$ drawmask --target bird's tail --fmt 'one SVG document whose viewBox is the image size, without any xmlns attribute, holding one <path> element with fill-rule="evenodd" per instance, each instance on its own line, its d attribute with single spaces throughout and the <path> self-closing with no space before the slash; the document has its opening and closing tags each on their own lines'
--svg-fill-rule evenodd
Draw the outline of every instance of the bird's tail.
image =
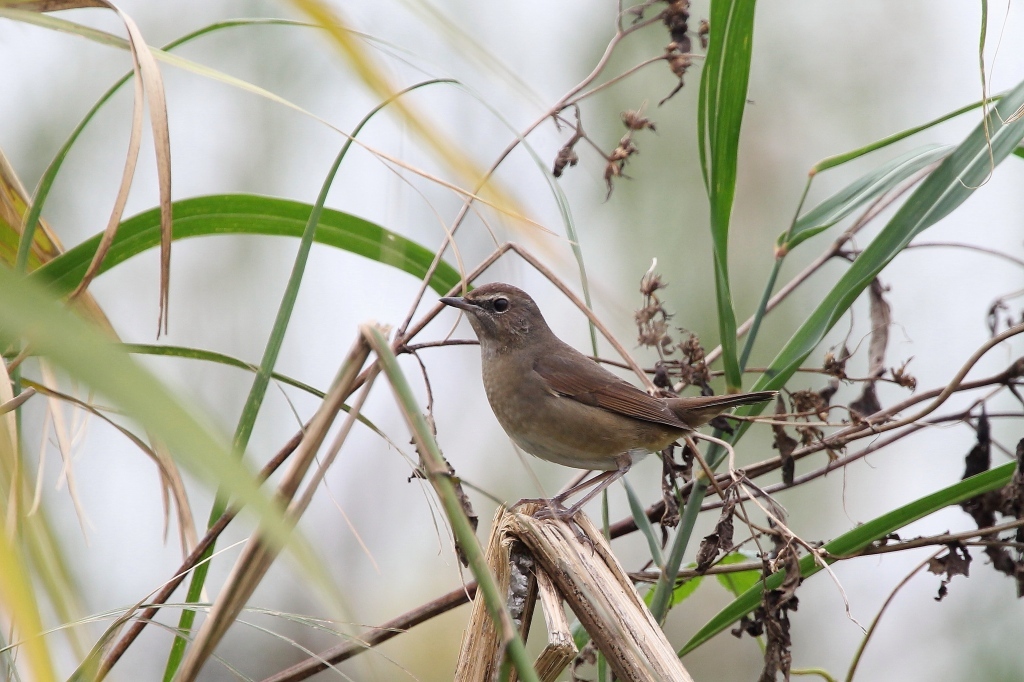
<svg viewBox="0 0 1024 682">
<path fill-rule="evenodd" d="M 692 428 L 696 428 L 706 423 L 726 410 L 730 408 L 742 405 L 762 403 L 772 399 L 777 395 L 777 391 L 762 391 L 750 393 L 715 396 L 709 396 L 670 398 L 665 401 L 667 405 L 678 418 Z"/>
</svg>

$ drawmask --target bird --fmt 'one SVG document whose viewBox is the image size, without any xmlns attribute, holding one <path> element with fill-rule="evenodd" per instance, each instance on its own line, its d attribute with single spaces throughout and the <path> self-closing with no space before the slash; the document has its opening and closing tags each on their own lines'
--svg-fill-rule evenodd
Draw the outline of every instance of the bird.
<svg viewBox="0 0 1024 682">
<path fill-rule="evenodd" d="M 765 402 L 775 397 L 776 391 L 697 397 L 655 397 L 602 367 L 599 363 L 559 339 L 549 327 L 536 302 L 526 292 L 508 283 L 483 284 L 460 297 L 441 297 L 442 304 L 464 311 L 480 343 L 482 378 L 488 402 L 501 427 L 519 448 L 537 457 L 569 467 L 602 472 L 551 499 L 544 515 L 570 519 L 584 504 L 623 475 L 642 455 L 661 451 L 731 407 Z M 564 507 L 565 500 L 588 487 L 593 488 L 572 507 Z"/>
</svg>

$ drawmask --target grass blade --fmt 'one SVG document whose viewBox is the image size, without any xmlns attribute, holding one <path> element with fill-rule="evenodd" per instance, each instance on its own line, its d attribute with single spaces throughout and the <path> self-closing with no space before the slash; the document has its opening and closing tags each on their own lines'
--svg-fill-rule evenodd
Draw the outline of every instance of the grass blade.
<svg viewBox="0 0 1024 682">
<path fill-rule="evenodd" d="M 650 521 L 647 517 L 644 506 L 627 480 L 623 479 L 623 484 L 626 490 L 632 517 L 647 541 L 653 562 L 660 568 L 664 567 L 664 562 L 656 533 Z"/>
<path fill-rule="evenodd" d="M 746 102 L 751 58 L 755 1 L 751 0 L 713 0 L 710 9 L 710 21 L 712 30 L 700 86 L 700 97 L 698 113 L 698 143 L 703 174 L 709 198 L 720 337 L 727 386 L 729 391 L 741 389 L 742 378 L 737 355 L 735 318 L 728 271 L 728 235 L 735 191 L 740 130 Z"/>
<path fill-rule="evenodd" d="M 940 160 L 951 150 L 950 146 L 929 145 L 900 156 L 862 176 L 800 217 L 787 232 L 780 235 L 777 241 L 778 251 L 784 254 L 802 242 L 836 224 L 862 206 L 895 187 L 919 171 Z"/>
<path fill-rule="evenodd" d="M 781 388 L 877 274 L 919 234 L 946 216 L 967 199 L 993 172 L 992 163 L 999 164 L 1024 140 L 1024 118 L 1012 119 L 1012 114 L 1024 104 L 1024 81 L 1003 97 L 989 114 L 913 193 L 879 234 L 857 258 L 838 282 L 780 352 L 751 390 Z M 753 414 L 755 409 L 741 409 L 741 414 Z"/>
<path fill-rule="evenodd" d="M 975 109 L 982 107 L 984 101 L 980 100 L 964 106 L 925 123 L 899 132 L 859 148 L 823 159 L 812 168 L 810 174 L 813 175 L 828 169 L 833 168 L 877 150 L 900 141 L 918 133 L 931 128 Z M 999 99 L 1003 95 L 996 95 L 992 97 L 992 101 Z"/>
<path fill-rule="evenodd" d="M 130 353 L 157 356 L 182 358 L 210 362 L 253 372 L 258 371 L 258 366 L 235 357 L 219 352 L 196 348 L 178 346 L 143 344 L 123 344 L 124 349 Z M 318 398 L 324 398 L 324 392 L 289 376 L 274 372 L 271 375 L 274 380 L 301 390 Z"/>
<path fill-rule="evenodd" d="M 272 197 L 227 193 L 174 201 L 175 239 L 228 234 L 300 237 L 313 208 L 310 204 Z M 425 275 L 434 257 L 433 252 L 376 224 L 346 213 L 324 208 L 313 241 L 348 251 L 397 268 L 419 278 Z M 122 225 L 100 269 L 101 273 L 130 258 L 160 244 L 159 211 L 154 209 L 128 219 Z M 59 294 L 71 292 L 85 271 L 101 238 L 97 235 L 62 254 L 38 269 L 32 276 L 46 282 Z M 460 276 L 453 266 L 443 262 L 430 282 L 431 288 L 444 295 L 460 282 Z"/>
</svg>

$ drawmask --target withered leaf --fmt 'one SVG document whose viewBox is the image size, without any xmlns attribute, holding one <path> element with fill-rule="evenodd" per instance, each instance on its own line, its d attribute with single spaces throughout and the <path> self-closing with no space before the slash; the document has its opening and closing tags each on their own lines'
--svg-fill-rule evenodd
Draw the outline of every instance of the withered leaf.
<svg viewBox="0 0 1024 682">
<path fill-rule="evenodd" d="M 726 495 L 722 510 L 714 532 L 706 536 L 702 541 L 697 553 L 696 562 L 696 569 L 698 573 L 703 573 L 713 564 L 719 553 L 726 553 L 732 548 L 734 529 L 734 512 L 737 501 L 732 488 L 730 488 Z"/>
<path fill-rule="evenodd" d="M 791 393 L 790 397 L 794 411 L 801 414 L 814 414 L 824 421 L 828 416 L 828 408 L 829 404 L 827 399 L 823 397 L 820 393 L 808 390 L 795 391 Z"/>
<path fill-rule="evenodd" d="M 664 24 L 669 31 L 672 40 L 680 45 L 680 50 L 687 53 L 690 49 L 690 43 L 688 35 L 689 5 L 689 0 L 670 0 L 667 7 L 663 12 L 662 16 Z"/>
<path fill-rule="evenodd" d="M 755 612 L 755 616 L 762 625 L 766 639 L 764 658 L 764 665 L 759 682 L 775 682 L 780 672 L 785 680 L 789 680 L 792 661 L 789 611 L 797 611 L 798 601 L 795 592 L 800 580 L 799 558 L 795 548 L 791 542 L 786 542 L 781 547 L 775 564 L 784 567 L 785 577 L 782 585 L 777 589 L 764 593 L 762 604 Z"/>
<path fill-rule="evenodd" d="M 876 277 L 869 288 L 871 332 L 869 347 L 869 376 L 880 377 L 885 372 L 884 360 L 889 338 L 889 329 L 891 325 L 891 308 L 884 298 L 884 294 L 887 290 Z"/>
<path fill-rule="evenodd" d="M 655 296 L 656 292 L 662 289 L 667 288 L 668 284 L 663 280 L 661 275 L 652 271 L 648 271 L 641 280 L 640 291 L 645 297 Z"/>
<path fill-rule="evenodd" d="M 965 470 L 963 479 L 988 470 L 990 466 L 991 450 L 988 419 L 983 409 L 977 421 L 977 429 L 978 439 L 975 445 L 965 458 Z M 989 527 L 995 523 L 996 515 L 1000 508 L 1003 491 L 990 491 L 964 501 L 960 503 L 961 508 L 971 516 L 979 528 Z"/>
<path fill-rule="evenodd" d="M 780 593 L 777 604 L 780 608 L 796 598 L 796 590 L 802 580 L 800 566 L 800 558 L 793 543 L 789 542 L 784 545 L 780 551 L 775 563 L 782 566 L 785 572 L 784 581 L 776 591 Z"/>
<path fill-rule="evenodd" d="M 1016 449 L 1016 467 L 1010 482 L 1001 490 L 1001 499 L 1000 510 L 1006 516 L 1019 519 L 1024 515 L 1024 438 L 1018 442 Z M 979 428 L 979 443 L 981 437 Z M 988 436 L 987 427 L 985 436 Z"/>
<path fill-rule="evenodd" d="M 720 537 L 716 531 L 703 538 L 696 555 L 696 569 L 698 573 L 702 573 L 708 569 L 713 563 L 721 546 Z"/>
<path fill-rule="evenodd" d="M 659 360 L 655 365 L 655 372 L 652 381 L 657 388 L 672 388 L 672 383 L 671 378 L 669 374 L 668 369 L 665 363 Z"/>
<path fill-rule="evenodd" d="M 792 456 L 799 442 L 788 434 L 782 424 L 773 424 L 771 428 L 774 434 L 773 447 L 779 451 L 782 464 L 782 472 L 783 482 L 787 485 L 793 485 L 795 469 L 795 462 Z M 783 397 L 779 394 L 776 401 L 775 416 L 777 420 L 784 420 L 787 410 Z"/>
<path fill-rule="evenodd" d="M 941 601 L 948 593 L 948 585 L 955 575 L 969 576 L 969 568 L 972 558 L 969 552 L 965 546 L 958 542 L 948 544 L 948 551 L 945 555 L 931 559 L 928 564 L 928 570 L 937 575 L 943 576 L 935 601 Z"/>
<path fill-rule="evenodd" d="M 830 405 L 830 401 L 831 399 L 839 389 L 839 380 L 833 377 L 826 386 L 818 391 L 818 396 L 824 404 L 826 406 Z M 827 411 L 826 413 L 825 412 L 827 418 Z"/>
<path fill-rule="evenodd" d="M 878 412 L 882 409 L 877 397 L 874 381 L 865 383 L 861 396 L 856 400 L 850 403 L 849 407 L 853 415 L 857 420 L 862 421 L 866 420 L 872 415 Z"/>
<path fill-rule="evenodd" d="M 707 49 L 709 42 L 710 25 L 708 19 L 701 19 L 697 31 L 698 36 L 702 49 Z"/>
<path fill-rule="evenodd" d="M 977 440 L 975 445 L 965 457 L 965 469 L 962 479 L 967 478 L 988 471 L 991 465 L 991 451 L 990 426 L 984 406 L 982 406 L 981 413 L 976 421 Z"/>
<path fill-rule="evenodd" d="M 871 331 L 869 346 L 868 372 L 871 379 L 865 384 L 860 397 L 849 405 L 852 415 L 856 421 L 866 421 L 869 417 L 883 409 L 876 394 L 875 379 L 880 378 L 885 372 L 884 360 L 889 338 L 889 329 L 891 325 L 891 308 L 884 298 L 885 288 L 876 277 L 869 288 Z"/>
<path fill-rule="evenodd" d="M 692 474 L 692 454 L 687 462 L 688 445 L 684 447 L 683 464 L 677 464 L 674 459 L 674 447 L 671 446 L 662 451 L 662 497 L 664 504 L 664 509 L 660 522 L 664 532 L 665 527 L 676 527 L 679 522 L 679 501 L 677 480 L 683 482 L 688 481 Z"/>
<path fill-rule="evenodd" d="M 795 427 L 797 432 L 800 436 L 800 443 L 806 446 L 813 443 L 822 441 L 824 437 L 824 433 L 817 427 L 812 425 L 802 424 Z"/>
<path fill-rule="evenodd" d="M 607 159 L 604 177 L 608 191 L 606 198 L 610 197 L 613 190 L 612 179 L 618 177 L 627 177 L 624 173 L 624 169 L 627 161 L 630 157 L 639 152 L 639 150 L 632 140 L 631 136 L 628 132 L 620 141 L 618 146 L 613 150 Z"/>
</svg>

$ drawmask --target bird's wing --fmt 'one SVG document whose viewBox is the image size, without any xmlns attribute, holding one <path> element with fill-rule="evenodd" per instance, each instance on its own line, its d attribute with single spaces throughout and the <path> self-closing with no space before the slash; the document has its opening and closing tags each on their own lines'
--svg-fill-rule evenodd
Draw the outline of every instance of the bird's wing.
<svg viewBox="0 0 1024 682">
<path fill-rule="evenodd" d="M 543 378 L 552 392 L 582 403 L 634 418 L 689 430 L 689 426 L 674 414 L 661 399 L 655 398 L 606 370 L 589 358 L 581 354 L 577 356 L 558 354 L 546 354 L 537 358 L 534 363 L 534 371 Z"/>
</svg>

